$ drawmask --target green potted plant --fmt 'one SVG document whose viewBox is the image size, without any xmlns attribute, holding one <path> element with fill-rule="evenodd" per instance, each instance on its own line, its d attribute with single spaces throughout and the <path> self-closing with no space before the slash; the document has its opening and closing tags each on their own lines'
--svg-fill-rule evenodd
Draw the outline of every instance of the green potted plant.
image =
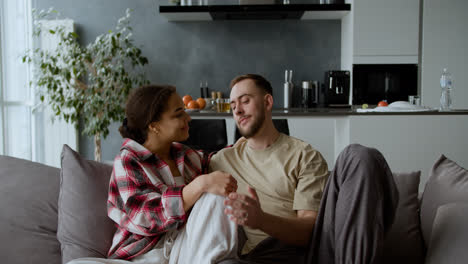
<svg viewBox="0 0 468 264">
<path fill-rule="evenodd" d="M 101 161 L 101 135 L 104 139 L 109 133 L 109 126 L 112 122 L 124 120 L 124 105 L 131 88 L 150 83 L 144 78 L 143 68 L 148 62 L 147 58 L 143 56 L 141 50 L 133 44 L 130 23 L 131 12 L 128 8 L 125 16 L 119 19 L 115 31 L 110 31 L 97 37 L 95 41 L 82 48 L 78 41 L 78 35 L 64 26 L 57 26 L 52 29 L 48 29 L 49 33 L 58 37 L 57 49 L 51 51 L 38 48 L 26 52 L 22 62 L 32 63 L 34 71 L 32 84 L 37 88 L 38 95 L 42 103 L 50 105 L 57 118 L 63 118 L 66 122 L 75 124 L 77 128 L 81 119 L 83 123 L 83 134 L 94 137 L 95 149 L 95 160 Z M 52 10 L 34 12 L 34 36 L 39 37 L 43 28 L 42 24 L 50 18 L 57 18 L 58 13 Z"/>
</svg>

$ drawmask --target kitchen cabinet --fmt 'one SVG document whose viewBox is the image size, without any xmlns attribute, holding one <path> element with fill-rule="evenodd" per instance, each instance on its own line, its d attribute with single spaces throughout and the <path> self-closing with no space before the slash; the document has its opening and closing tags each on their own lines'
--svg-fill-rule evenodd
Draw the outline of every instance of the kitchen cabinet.
<svg viewBox="0 0 468 264">
<path fill-rule="evenodd" d="M 468 115 L 401 115 L 373 116 L 357 115 L 349 117 L 349 126 L 344 130 L 349 131 L 349 143 L 357 143 L 378 149 L 385 157 L 392 171 L 396 172 L 413 171 L 422 170 L 421 178 L 420 191 L 429 177 L 430 169 L 434 163 L 442 154 L 456 161 L 461 166 L 468 167 L 468 141 L 465 140 L 468 133 Z"/>
<path fill-rule="evenodd" d="M 290 135 L 309 143 L 313 147 L 321 152 L 328 164 L 330 170 L 332 169 L 338 156 L 344 148 L 350 144 L 356 143 L 377 149 L 384 155 L 392 171 L 397 172 L 413 171 L 422 170 L 420 189 L 422 189 L 429 176 L 430 169 L 434 163 L 442 154 L 455 161 L 462 167 L 468 168 L 468 142 L 466 138 L 468 131 L 468 110 L 460 112 L 444 112 L 398 113 L 392 114 L 388 113 L 376 114 L 338 113 L 334 114 L 321 112 L 299 115 L 273 114 L 273 118 L 288 118 Z M 200 115 L 192 115 L 192 118 L 226 118 L 228 144 L 233 144 L 235 122 L 230 114 L 222 115 L 214 114 Z"/>
<path fill-rule="evenodd" d="M 421 66 L 421 91 L 422 103 L 428 106 L 437 107 L 441 104 L 439 100 L 441 94 L 440 83 L 440 79 L 443 68 L 447 68 L 454 78 L 454 87 L 452 97 L 454 109 L 468 109 L 468 103 L 468 34 L 466 34 L 468 26 L 468 20 L 466 12 L 468 9 L 468 0 L 452 0 L 448 1 L 434 0 L 424 0 L 423 17 L 422 47 L 421 52 L 422 61 Z"/>
<path fill-rule="evenodd" d="M 341 131 L 336 129 L 336 123 L 347 119 L 347 116 L 341 115 L 336 116 L 319 116 L 315 117 L 299 116 L 295 117 L 277 116 L 272 118 L 287 118 L 289 127 L 290 135 L 300 139 L 312 145 L 315 149 L 319 150 L 329 165 L 330 166 L 334 165 L 335 155 L 335 149 L 341 150 L 344 146 L 340 146 L 340 140 L 335 144 L 335 138 L 343 139 Z M 213 119 L 224 118 L 226 121 L 228 144 L 233 144 L 234 143 L 235 122 L 231 115 L 223 116 L 221 117 L 215 114 L 211 115 L 192 116 L 192 119 Z"/>
<path fill-rule="evenodd" d="M 418 64 L 420 0 L 354 0 L 353 5 L 353 64 L 376 64 L 383 63 L 387 64 L 410 63 Z"/>
<path fill-rule="evenodd" d="M 335 160 L 335 150 L 336 146 L 335 139 L 336 126 L 337 120 L 347 119 L 347 116 L 338 116 L 334 117 L 289 117 L 288 120 L 290 135 L 300 139 L 310 144 L 314 148 L 320 151 L 325 160 L 326 160 L 330 170 L 331 170 Z"/>
</svg>

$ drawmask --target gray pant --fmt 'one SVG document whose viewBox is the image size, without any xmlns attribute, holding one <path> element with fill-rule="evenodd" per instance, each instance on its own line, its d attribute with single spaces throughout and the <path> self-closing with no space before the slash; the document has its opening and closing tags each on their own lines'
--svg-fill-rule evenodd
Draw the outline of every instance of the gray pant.
<svg viewBox="0 0 468 264">
<path fill-rule="evenodd" d="M 354 144 L 345 148 L 338 157 L 334 168 L 326 184 L 312 238 L 307 248 L 301 248 L 287 245 L 273 238 L 268 238 L 263 241 L 252 251 L 247 255 L 242 256 L 240 260 L 227 260 L 220 263 L 224 264 L 249 263 L 255 264 L 290 263 L 325 264 L 352 263 L 379 263 L 385 234 L 390 229 L 398 202 L 398 194 L 392 173 L 381 153 L 374 149 Z"/>
</svg>

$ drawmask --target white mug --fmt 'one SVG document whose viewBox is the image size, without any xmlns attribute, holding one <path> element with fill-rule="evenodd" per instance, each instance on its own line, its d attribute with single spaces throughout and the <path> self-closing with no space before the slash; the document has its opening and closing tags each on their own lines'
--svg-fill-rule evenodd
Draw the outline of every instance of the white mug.
<svg viewBox="0 0 468 264">
<path fill-rule="evenodd" d="M 409 103 L 415 105 L 419 106 L 421 105 L 421 101 L 419 96 L 417 95 L 410 95 L 408 98 Z"/>
</svg>

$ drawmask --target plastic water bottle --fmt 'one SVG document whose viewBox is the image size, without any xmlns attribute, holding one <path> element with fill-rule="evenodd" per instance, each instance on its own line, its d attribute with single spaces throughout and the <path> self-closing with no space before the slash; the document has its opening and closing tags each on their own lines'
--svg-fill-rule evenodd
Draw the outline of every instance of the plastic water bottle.
<svg viewBox="0 0 468 264">
<path fill-rule="evenodd" d="M 444 68 L 440 80 L 441 91 L 440 104 L 440 111 L 450 111 L 451 109 L 452 103 L 452 99 L 451 94 L 453 86 L 453 82 L 451 74 L 448 72 L 447 68 Z"/>
</svg>

